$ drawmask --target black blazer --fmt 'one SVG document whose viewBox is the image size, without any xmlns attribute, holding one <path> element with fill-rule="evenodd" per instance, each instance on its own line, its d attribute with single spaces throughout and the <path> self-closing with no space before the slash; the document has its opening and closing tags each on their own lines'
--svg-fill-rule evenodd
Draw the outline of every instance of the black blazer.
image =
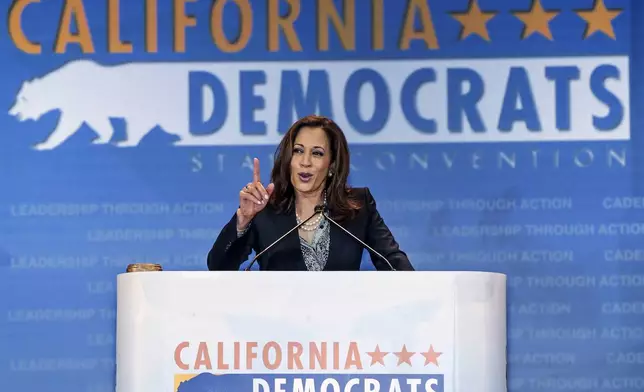
<svg viewBox="0 0 644 392">
<path fill-rule="evenodd" d="M 237 239 L 236 220 L 236 212 L 223 228 L 208 254 L 207 263 L 209 270 L 238 270 L 243 262 L 247 259 L 253 249 L 257 254 L 291 229 L 297 224 L 294 212 L 279 215 L 272 205 L 268 205 L 255 216 L 248 231 L 241 237 Z M 339 223 L 354 235 L 384 256 L 396 270 L 414 271 L 414 269 L 405 253 L 401 251 L 392 234 L 377 210 L 375 201 L 368 188 L 352 188 L 352 193 L 363 202 L 363 206 L 354 219 Z M 364 247 L 342 230 L 330 223 L 330 245 L 328 259 L 324 270 L 347 271 L 359 270 Z M 295 230 L 262 255 L 257 261 L 261 270 L 277 270 L 290 271 L 307 270 L 301 250 L 298 231 Z M 369 251 L 372 262 L 377 270 L 391 270 L 384 260 Z"/>
</svg>

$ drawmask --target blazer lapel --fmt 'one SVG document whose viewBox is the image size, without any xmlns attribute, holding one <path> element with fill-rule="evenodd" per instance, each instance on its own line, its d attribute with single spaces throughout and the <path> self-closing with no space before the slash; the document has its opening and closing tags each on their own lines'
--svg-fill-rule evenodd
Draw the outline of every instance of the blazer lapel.
<svg viewBox="0 0 644 392">
<path fill-rule="evenodd" d="M 293 255 L 298 260 L 293 260 L 294 264 L 297 264 L 301 269 L 306 270 L 306 265 L 303 258 L 298 230 L 294 230 L 281 241 L 285 242 L 285 248 L 294 250 Z M 286 213 L 287 214 L 276 215 L 274 219 L 279 220 L 279 234 L 276 238 L 280 237 L 297 225 L 296 217 L 294 212 Z"/>
</svg>

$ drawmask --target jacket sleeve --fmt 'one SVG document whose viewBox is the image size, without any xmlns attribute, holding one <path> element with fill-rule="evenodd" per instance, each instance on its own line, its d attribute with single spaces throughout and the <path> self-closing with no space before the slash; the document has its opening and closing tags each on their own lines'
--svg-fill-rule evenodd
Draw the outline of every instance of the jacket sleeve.
<svg viewBox="0 0 644 392">
<path fill-rule="evenodd" d="M 252 220 L 243 235 L 238 235 L 237 230 L 237 217 L 235 212 L 229 222 L 224 226 L 208 254 L 207 261 L 208 270 L 212 271 L 231 270 L 238 270 L 243 262 L 247 260 L 254 247 L 255 235 Z"/>
<path fill-rule="evenodd" d="M 399 245 L 377 209 L 375 200 L 367 187 L 365 190 L 365 200 L 368 217 L 368 222 L 366 242 L 369 246 L 384 256 L 397 271 L 413 271 L 415 270 L 404 251 L 400 250 Z M 390 270 L 390 267 L 377 255 L 369 251 L 372 262 L 377 270 Z"/>
</svg>

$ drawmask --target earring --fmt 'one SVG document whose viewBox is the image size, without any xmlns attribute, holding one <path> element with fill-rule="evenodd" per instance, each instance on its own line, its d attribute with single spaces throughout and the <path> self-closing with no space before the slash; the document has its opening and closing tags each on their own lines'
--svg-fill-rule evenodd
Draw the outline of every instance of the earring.
<svg viewBox="0 0 644 392">
<path fill-rule="evenodd" d="M 329 170 L 328 177 L 332 177 L 333 173 L 334 172 L 330 171 Z"/>
</svg>

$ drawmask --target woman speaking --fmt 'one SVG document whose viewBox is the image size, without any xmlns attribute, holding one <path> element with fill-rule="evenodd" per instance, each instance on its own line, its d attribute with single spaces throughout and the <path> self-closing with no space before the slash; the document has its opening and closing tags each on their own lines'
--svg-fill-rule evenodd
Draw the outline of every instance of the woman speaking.
<svg viewBox="0 0 644 392">
<path fill-rule="evenodd" d="M 341 129 L 330 119 L 318 116 L 307 116 L 295 122 L 284 136 L 278 147 L 270 184 L 264 186 L 260 180 L 259 160 L 254 160 L 253 179 L 240 192 L 239 208 L 220 233 L 208 255 L 208 270 L 238 270 L 253 250 L 258 254 L 265 250 L 257 260 L 260 270 L 302 270 L 306 271 L 359 270 L 364 247 L 351 234 L 368 245 L 372 262 L 377 270 L 415 270 L 401 249 L 376 208 L 375 200 L 367 188 L 351 188 L 347 185 L 350 163 L 348 143 Z M 324 217 L 324 213 L 347 230 L 349 234 Z M 281 236 L 304 221 L 300 227 L 275 243 Z"/>
</svg>

